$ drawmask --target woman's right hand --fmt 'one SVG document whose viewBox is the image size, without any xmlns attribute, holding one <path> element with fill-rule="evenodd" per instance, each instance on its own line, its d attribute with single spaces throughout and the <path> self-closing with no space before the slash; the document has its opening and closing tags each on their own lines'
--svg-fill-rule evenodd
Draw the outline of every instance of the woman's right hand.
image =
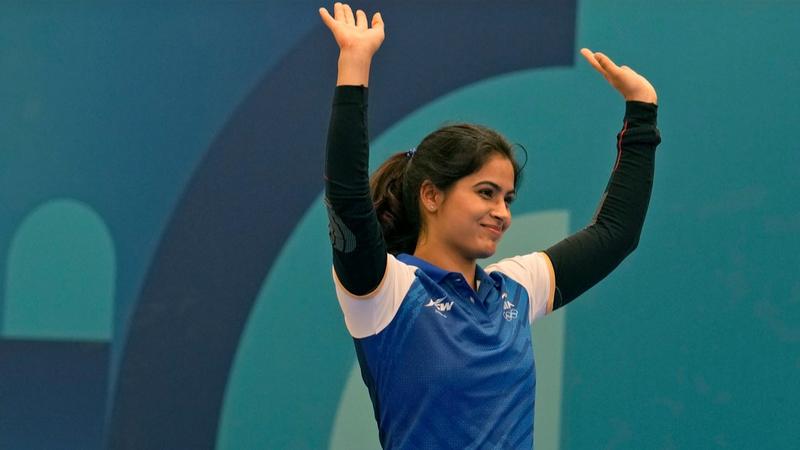
<svg viewBox="0 0 800 450">
<path fill-rule="evenodd" d="M 356 10 L 355 17 L 350 5 L 335 2 L 332 17 L 325 7 L 318 10 L 324 23 L 331 31 L 340 49 L 340 55 L 355 58 L 364 58 L 371 59 L 381 45 L 384 39 L 384 23 L 379 12 L 374 14 L 371 23 L 371 27 L 369 27 L 366 14 L 363 10 Z"/>
</svg>

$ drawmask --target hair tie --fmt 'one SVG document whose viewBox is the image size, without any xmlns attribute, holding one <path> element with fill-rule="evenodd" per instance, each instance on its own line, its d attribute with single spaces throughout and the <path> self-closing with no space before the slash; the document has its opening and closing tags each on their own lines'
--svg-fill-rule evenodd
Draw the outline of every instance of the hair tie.
<svg viewBox="0 0 800 450">
<path fill-rule="evenodd" d="M 409 149 L 405 154 L 408 159 L 411 159 L 414 155 L 416 152 L 416 147 L 412 147 L 414 148 Z"/>
</svg>

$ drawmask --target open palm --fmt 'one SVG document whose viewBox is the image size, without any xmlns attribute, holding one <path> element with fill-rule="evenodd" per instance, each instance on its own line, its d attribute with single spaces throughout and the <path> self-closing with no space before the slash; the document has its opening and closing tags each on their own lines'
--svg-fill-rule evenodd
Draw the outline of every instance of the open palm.
<svg viewBox="0 0 800 450">
<path fill-rule="evenodd" d="M 384 24 L 380 13 L 375 13 L 369 26 L 365 12 L 357 9 L 355 16 L 349 5 L 336 2 L 334 6 L 334 13 L 332 17 L 326 8 L 320 8 L 319 13 L 326 26 L 331 30 L 338 45 L 343 53 L 357 53 L 364 56 L 371 57 L 380 47 L 384 39 Z"/>
<path fill-rule="evenodd" d="M 618 66 L 607 56 L 600 52 L 592 52 L 591 50 L 584 48 L 581 53 L 591 66 L 604 76 L 611 85 L 620 92 L 626 100 L 640 101 L 648 103 L 657 103 L 657 95 L 655 90 L 651 83 L 644 77 L 626 65 Z"/>
</svg>

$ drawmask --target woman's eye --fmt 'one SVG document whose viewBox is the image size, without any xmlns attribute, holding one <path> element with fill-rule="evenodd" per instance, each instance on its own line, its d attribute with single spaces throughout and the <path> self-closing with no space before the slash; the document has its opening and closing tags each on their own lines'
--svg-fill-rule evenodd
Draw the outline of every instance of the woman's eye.
<svg viewBox="0 0 800 450">
<path fill-rule="evenodd" d="M 479 193 L 482 197 L 489 199 L 493 196 L 493 192 L 490 190 L 480 190 Z"/>
</svg>

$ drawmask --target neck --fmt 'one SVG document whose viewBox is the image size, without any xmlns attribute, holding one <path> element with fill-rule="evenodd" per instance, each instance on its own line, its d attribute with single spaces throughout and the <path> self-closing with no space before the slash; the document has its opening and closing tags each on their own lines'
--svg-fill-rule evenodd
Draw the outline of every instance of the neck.
<svg viewBox="0 0 800 450">
<path fill-rule="evenodd" d="M 451 251 L 431 245 L 419 242 L 414 252 L 414 256 L 424 260 L 447 271 L 461 273 L 468 284 L 474 289 L 476 288 L 475 283 L 476 259 L 466 259 L 455 254 Z"/>
</svg>

